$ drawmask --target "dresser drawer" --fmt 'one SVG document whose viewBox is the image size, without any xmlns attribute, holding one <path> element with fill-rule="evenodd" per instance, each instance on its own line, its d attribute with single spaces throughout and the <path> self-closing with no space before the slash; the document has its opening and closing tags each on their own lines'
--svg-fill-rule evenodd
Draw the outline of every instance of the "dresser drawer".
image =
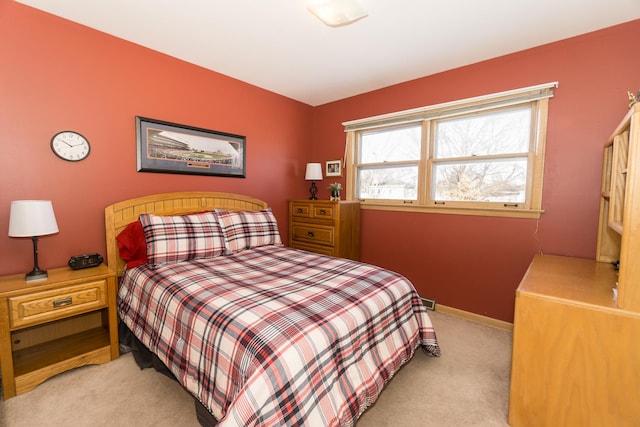
<svg viewBox="0 0 640 427">
<path fill-rule="evenodd" d="M 291 203 L 291 213 L 292 217 L 297 218 L 311 218 L 312 214 L 312 206 L 307 203 Z"/>
<path fill-rule="evenodd" d="M 305 243 L 294 241 L 291 246 L 292 248 L 297 249 L 304 250 L 315 253 L 330 256 L 337 256 L 336 249 L 332 246 L 327 246 L 317 245 Z"/>
<path fill-rule="evenodd" d="M 9 298 L 10 322 L 10 329 L 44 322 L 81 313 L 107 305 L 107 290 L 106 279 L 77 285 L 73 285 L 53 290 L 33 293 Z"/>
<path fill-rule="evenodd" d="M 292 226 L 292 241 L 298 241 L 333 246 L 335 239 L 335 231 L 333 227 L 324 227 L 295 223 Z"/>
<path fill-rule="evenodd" d="M 296 202 L 291 204 L 291 216 L 295 219 L 312 219 L 333 221 L 336 217 L 336 212 L 335 205 L 330 203 L 314 203 Z"/>
<path fill-rule="evenodd" d="M 313 218 L 321 219 L 334 220 L 336 211 L 333 205 L 314 205 L 312 210 Z"/>
</svg>

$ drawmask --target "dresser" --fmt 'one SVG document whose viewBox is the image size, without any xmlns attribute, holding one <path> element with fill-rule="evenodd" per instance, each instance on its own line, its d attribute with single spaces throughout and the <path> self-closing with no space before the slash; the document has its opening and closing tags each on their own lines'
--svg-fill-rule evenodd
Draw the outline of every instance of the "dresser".
<svg viewBox="0 0 640 427">
<path fill-rule="evenodd" d="M 636 426 L 640 417 L 640 313 L 618 308 L 612 297 L 612 289 L 615 285 L 616 273 L 611 265 L 592 260 L 544 254 L 535 256 L 516 293 L 509 409 L 509 424 L 514 427 L 565 427 Z"/>
<path fill-rule="evenodd" d="M 516 292 L 509 408 L 509 422 L 512 427 L 599 426 L 637 426 L 640 419 L 640 169 L 640 103 L 630 109 L 606 143 L 604 149 L 597 250 L 595 260 L 549 255 L 536 255 Z M 619 272 L 611 264 L 619 262 Z"/>
<path fill-rule="evenodd" d="M 331 256 L 358 260 L 360 256 L 360 205 L 357 201 L 297 200 L 291 200 L 289 204 L 289 247 L 305 250 Z"/>
<path fill-rule="evenodd" d="M 26 282 L 24 274 L 0 277 L 0 364 L 2 372 L 2 386 L 4 399 L 29 391 L 50 377 L 79 366 L 109 362 L 119 356 L 116 305 L 116 274 L 105 265 L 74 271 L 67 267 L 49 270 L 47 279 Z"/>
</svg>

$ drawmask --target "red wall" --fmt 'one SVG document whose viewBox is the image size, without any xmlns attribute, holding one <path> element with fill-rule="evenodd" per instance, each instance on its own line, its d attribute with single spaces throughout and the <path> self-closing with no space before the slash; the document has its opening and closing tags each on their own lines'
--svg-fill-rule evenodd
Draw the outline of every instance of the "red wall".
<svg viewBox="0 0 640 427">
<path fill-rule="evenodd" d="M 495 218 L 363 210 L 362 215 L 362 260 L 398 271 L 410 278 L 421 295 L 446 305 L 508 321 L 513 320 L 514 292 L 532 257 L 538 250 L 548 253 L 589 258 L 595 258 L 602 151 L 603 145 L 627 110 L 627 92 L 640 90 L 640 57 L 637 53 L 637 42 L 640 36 L 640 19 L 626 24 L 434 75 L 314 108 L 314 158 L 330 158 L 333 152 L 343 152 L 345 139 L 342 122 L 391 112 L 555 81 L 560 84 L 550 102 L 543 197 L 544 213 L 540 220 Z"/>
<path fill-rule="evenodd" d="M 422 296 L 435 299 L 440 303 L 511 322 L 513 315 L 514 291 L 535 251 L 593 258 L 595 253 L 599 183 L 603 144 L 626 110 L 626 91 L 640 89 L 640 56 L 635 53 L 640 26 L 638 21 L 409 82 L 315 108 L 13 2 L 0 0 L 0 146 L 6 149 L 0 160 L 0 274 L 27 272 L 32 266 L 31 241 L 6 237 L 10 200 L 35 198 L 52 199 L 61 233 L 40 239 L 40 267 L 47 269 L 65 264 L 70 255 L 86 252 L 105 252 L 103 217 L 104 207 L 118 200 L 158 192 L 196 190 L 237 192 L 263 199 L 271 204 L 287 239 L 287 199 L 307 197 L 307 183 L 303 180 L 305 162 L 338 159 L 344 151 L 343 121 L 558 80 L 560 85 L 550 105 L 543 206 L 546 211 L 541 221 L 363 210 L 362 215 L 362 260 L 401 272 L 411 279 Z M 135 115 L 247 136 L 247 179 L 143 173 L 136 172 Z M 73 129 L 88 137 L 93 147 L 88 159 L 78 163 L 64 162 L 53 155 L 48 144 L 56 131 Z M 330 180 L 318 184 L 322 195 Z"/>
<path fill-rule="evenodd" d="M 65 265 L 70 255 L 91 252 L 105 253 L 104 208 L 113 202 L 141 195 L 173 191 L 197 190 L 238 192 L 265 200 L 271 204 L 285 239 L 287 235 L 287 200 L 292 197 L 304 197 L 307 193 L 303 170 L 311 149 L 312 107 L 71 22 L 13 2 L 1 2 L 0 10 L 0 144 L 4 149 L 0 162 L 0 274 L 27 272 L 33 266 L 31 240 L 7 237 L 9 208 L 11 199 L 52 199 L 60 233 L 39 239 L 40 265 L 44 269 Z M 135 115 L 247 136 L 247 179 L 136 172 Z M 64 162 L 50 151 L 50 139 L 56 132 L 69 129 L 78 131 L 89 139 L 92 149 L 88 159 L 78 163 Z"/>
</svg>

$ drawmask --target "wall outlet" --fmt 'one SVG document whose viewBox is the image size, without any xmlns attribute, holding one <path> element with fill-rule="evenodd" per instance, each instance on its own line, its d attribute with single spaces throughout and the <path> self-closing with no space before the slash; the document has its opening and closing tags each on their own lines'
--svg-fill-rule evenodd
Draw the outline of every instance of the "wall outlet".
<svg viewBox="0 0 640 427">
<path fill-rule="evenodd" d="M 431 300 L 426 298 L 421 298 L 423 303 L 427 309 L 431 310 L 435 310 L 435 306 L 436 304 L 435 300 Z"/>
</svg>

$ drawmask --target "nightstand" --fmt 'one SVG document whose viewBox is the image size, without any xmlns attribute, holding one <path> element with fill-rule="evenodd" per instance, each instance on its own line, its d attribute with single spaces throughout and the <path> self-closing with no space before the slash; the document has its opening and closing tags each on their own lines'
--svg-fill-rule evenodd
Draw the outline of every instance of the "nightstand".
<svg viewBox="0 0 640 427">
<path fill-rule="evenodd" d="M 2 371 L 3 396 L 5 400 L 33 389 L 48 378 L 73 368 L 85 365 L 106 363 L 119 357 L 116 306 L 116 273 L 104 265 L 75 271 L 67 267 L 48 270 L 48 279 L 26 282 L 24 274 L 0 277 L 0 364 Z"/>
<path fill-rule="evenodd" d="M 356 201 L 295 200 L 291 200 L 289 204 L 289 246 L 295 248 L 332 256 L 358 260 L 360 255 L 360 203 Z"/>
</svg>

